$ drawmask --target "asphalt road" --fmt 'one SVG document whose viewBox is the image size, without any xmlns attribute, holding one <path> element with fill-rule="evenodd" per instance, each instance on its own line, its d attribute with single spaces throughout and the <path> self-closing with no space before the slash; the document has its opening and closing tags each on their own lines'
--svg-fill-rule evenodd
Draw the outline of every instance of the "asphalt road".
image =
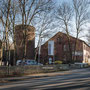
<svg viewBox="0 0 90 90">
<path fill-rule="evenodd" d="M 0 86 L 0 90 L 50 90 L 48 89 L 53 90 L 90 90 L 90 69 L 88 68 L 89 69 L 84 69 L 74 70 L 67 74 L 63 75 L 59 75 L 48 77 L 37 78 L 31 79 L 20 81 L 8 83 L 4 83 L 1 85 Z"/>
</svg>

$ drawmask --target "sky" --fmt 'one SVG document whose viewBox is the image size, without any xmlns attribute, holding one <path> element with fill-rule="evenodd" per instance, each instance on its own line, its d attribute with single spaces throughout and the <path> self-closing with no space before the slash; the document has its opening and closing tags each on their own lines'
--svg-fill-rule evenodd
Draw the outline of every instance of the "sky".
<svg viewBox="0 0 90 90">
<path fill-rule="evenodd" d="M 86 27 L 83 27 L 86 29 L 81 33 L 80 37 L 82 37 L 81 39 L 86 41 L 86 38 L 84 37 L 81 36 L 83 36 L 87 34 L 87 31 L 86 31 L 89 27 L 90 29 L 90 23 L 86 24 Z M 52 1 L 56 2 L 56 6 L 57 6 L 63 2 L 68 2 L 71 6 L 72 4 L 72 0 L 54 0 Z M 56 29 L 56 34 L 58 31 L 62 31 L 62 29 L 58 27 Z M 72 23 L 74 22 L 73 20 Z M 74 24 L 73 25 L 74 27 Z M 54 32 L 54 34 L 55 34 L 55 33 Z M 74 34 L 73 33 L 73 35 L 74 35 Z"/>
<path fill-rule="evenodd" d="M 89 29 L 90 27 L 90 22 L 88 23 L 83 27 L 84 29 L 84 30 L 80 35 L 80 39 L 81 39 L 87 42 L 86 37 L 85 37 L 87 33 L 87 29 Z M 55 0 L 57 5 L 57 6 L 62 3 L 64 2 L 68 2 L 71 6 L 72 4 L 72 0 Z M 74 29 L 75 28 L 74 21 L 72 21 L 73 25 Z M 74 37 L 74 34 L 73 35 Z"/>
<path fill-rule="evenodd" d="M 57 4 L 58 5 L 63 2 L 67 2 L 71 4 L 72 2 L 72 0 L 55 0 Z"/>
<path fill-rule="evenodd" d="M 83 32 L 80 33 L 80 35 L 79 35 L 79 39 L 84 40 L 85 42 L 87 42 L 86 34 L 87 34 L 87 29 L 90 28 L 90 23 L 88 23 L 85 26 L 83 26 L 84 29 Z M 55 7 L 58 7 L 60 4 L 64 2 L 68 2 L 70 5 L 72 5 L 72 0 L 53 0 L 56 3 L 56 6 Z M 58 32 L 61 31 L 61 32 L 64 31 L 60 27 L 57 26 L 55 29 L 55 33 L 53 33 L 51 37 L 54 36 Z M 75 28 L 75 23 L 74 23 L 74 20 L 72 20 L 72 26 L 73 26 L 73 29 Z M 72 36 L 76 37 L 76 33 L 74 32 L 71 33 Z M 47 41 L 49 38 L 44 39 L 45 40 L 44 42 Z M 58 24 L 56 20 L 54 21 L 56 24 Z M 37 45 L 37 42 L 36 45 Z M 56 21 L 56 22 L 55 21 Z M 73 31 L 73 30 L 72 30 Z M 37 41 L 37 40 L 36 40 Z"/>
</svg>

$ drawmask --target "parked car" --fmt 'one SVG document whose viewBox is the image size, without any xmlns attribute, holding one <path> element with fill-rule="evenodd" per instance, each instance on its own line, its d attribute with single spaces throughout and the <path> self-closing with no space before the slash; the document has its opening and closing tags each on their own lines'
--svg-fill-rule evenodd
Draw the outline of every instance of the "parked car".
<svg viewBox="0 0 90 90">
<path fill-rule="evenodd" d="M 34 60 L 25 60 L 25 64 L 23 65 L 37 65 L 37 62 Z"/>
<path fill-rule="evenodd" d="M 16 65 L 21 65 L 22 61 L 23 60 L 17 60 Z"/>
<path fill-rule="evenodd" d="M 27 59 L 25 60 L 17 60 L 17 61 L 16 65 L 38 65 L 43 66 L 43 64 L 39 63 L 38 62 L 34 60 Z"/>
</svg>

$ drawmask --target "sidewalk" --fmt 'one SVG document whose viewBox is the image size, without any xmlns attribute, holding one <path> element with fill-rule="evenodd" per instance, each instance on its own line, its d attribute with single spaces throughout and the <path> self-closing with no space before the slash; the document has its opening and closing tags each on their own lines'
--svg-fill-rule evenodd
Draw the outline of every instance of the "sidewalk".
<svg viewBox="0 0 90 90">
<path fill-rule="evenodd" d="M 0 83 L 5 82 L 11 82 L 24 80 L 29 79 L 39 78 L 46 77 L 54 76 L 61 75 L 70 74 L 78 72 L 76 71 L 79 70 L 81 71 L 82 69 L 74 69 L 76 70 L 63 71 L 57 72 L 47 73 L 33 74 L 20 77 L 12 77 L 4 78 L 0 78 Z"/>
<path fill-rule="evenodd" d="M 27 79 L 31 79 L 45 77 L 50 77 L 50 76 L 63 75 L 68 74 L 72 71 L 62 71 L 58 72 L 47 73 L 33 74 L 19 77 L 10 77 L 4 78 L 0 78 L 0 83 L 3 82 L 8 82 L 19 81 Z"/>
</svg>

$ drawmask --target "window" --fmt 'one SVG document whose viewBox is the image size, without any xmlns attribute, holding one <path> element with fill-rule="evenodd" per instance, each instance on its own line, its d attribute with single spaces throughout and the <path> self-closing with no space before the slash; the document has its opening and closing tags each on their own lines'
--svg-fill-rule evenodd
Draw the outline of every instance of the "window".
<svg viewBox="0 0 90 90">
<path fill-rule="evenodd" d="M 86 46 L 84 44 L 84 49 L 86 49 Z"/>
<path fill-rule="evenodd" d="M 48 44 L 48 54 L 51 55 L 51 44 Z"/>
<path fill-rule="evenodd" d="M 69 45 L 64 45 L 63 50 L 65 51 L 69 51 Z"/>
<path fill-rule="evenodd" d="M 72 50 L 76 49 L 75 48 L 75 44 L 72 44 Z"/>
<path fill-rule="evenodd" d="M 60 45 L 62 41 L 62 39 L 63 38 L 59 37 L 58 36 L 57 41 Z"/>
<path fill-rule="evenodd" d="M 64 47 L 64 51 L 67 51 L 67 48 L 65 44 Z"/>
</svg>

